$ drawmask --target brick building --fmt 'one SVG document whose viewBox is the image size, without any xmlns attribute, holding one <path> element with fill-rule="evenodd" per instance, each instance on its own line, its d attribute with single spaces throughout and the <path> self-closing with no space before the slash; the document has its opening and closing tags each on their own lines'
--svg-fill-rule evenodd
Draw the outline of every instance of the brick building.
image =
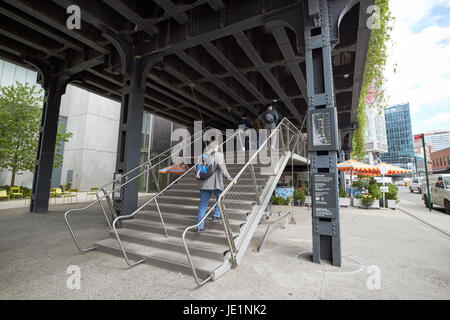
<svg viewBox="0 0 450 320">
<path fill-rule="evenodd" d="M 433 164 L 433 173 L 450 173 L 450 148 L 448 148 L 435 152 L 431 153 L 431 157 Z"/>
</svg>

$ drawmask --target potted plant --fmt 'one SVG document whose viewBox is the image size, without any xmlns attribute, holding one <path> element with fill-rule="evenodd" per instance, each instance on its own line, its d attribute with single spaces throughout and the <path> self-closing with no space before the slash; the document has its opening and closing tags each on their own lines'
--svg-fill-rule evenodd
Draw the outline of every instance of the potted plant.
<svg viewBox="0 0 450 320">
<path fill-rule="evenodd" d="M 292 204 L 293 200 L 293 198 L 291 197 L 287 197 L 285 204 L 285 205 L 289 205 L 290 206 Z"/>
<path fill-rule="evenodd" d="M 350 198 L 348 198 L 347 193 L 344 189 L 345 188 L 339 187 L 339 205 L 345 207 L 351 206 L 350 205 Z"/>
<path fill-rule="evenodd" d="M 365 207 L 366 208 L 370 210 L 371 209 L 373 204 L 374 204 L 375 200 L 374 196 L 371 195 L 371 194 L 367 194 L 361 197 L 363 198 L 361 199 L 362 203 Z"/>
<path fill-rule="evenodd" d="M 303 188 L 299 190 L 296 190 L 294 193 L 294 198 L 297 204 L 298 205 L 303 207 L 305 205 L 306 197 L 306 193 L 304 189 Z"/>
<path fill-rule="evenodd" d="M 354 198 L 353 199 L 353 204 L 351 204 L 355 207 L 363 207 L 362 198 L 363 198 L 363 194 L 359 194 Z"/>
<path fill-rule="evenodd" d="M 388 191 L 385 195 L 386 203 L 387 208 L 396 209 L 399 201 L 398 196 L 398 189 L 395 185 L 391 184 L 389 184 L 389 193 Z"/>
<path fill-rule="evenodd" d="M 299 191 L 297 190 L 295 190 L 293 194 L 293 199 L 295 207 L 296 206 L 300 206 L 299 195 Z"/>
<path fill-rule="evenodd" d="M 373 197 L 374 201 L 372 205 L 373 208 L 379 208 L 380 206 L 380 199 L 382 198 L 382 194 L 380 190 L 380 186 L 376 181 L 376 180 L 372 178 L 367 186 L 367 188 L 369 192 L 369 194 Z"/>
<path fill-rule="evenodd" d="M 277 205 L 286 205 L 288 204 L 288 200 L 287 200 L 280 196 L 281 197 L 276 197 L 272 196 L 271 199 L 272 204 Z"/>
</svg>

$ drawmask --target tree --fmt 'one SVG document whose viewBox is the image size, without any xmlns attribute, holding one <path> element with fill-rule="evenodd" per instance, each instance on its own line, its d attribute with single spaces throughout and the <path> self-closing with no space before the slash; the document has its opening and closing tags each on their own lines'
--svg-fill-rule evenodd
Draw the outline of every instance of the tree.
<svg viewBox="0 0 450 320">
<path fill-rule="evenodd" d="M 15 177 L 27 171 L 33 171 L 34 168 L 39 137 L 40 124 L 42 112 L 42 89 L 38 89 L 36 85 L 30 86 L 28 83 L 22 84 L 17 81 L 15 85 L 0 87 L 0 168 L 10 170 L 12 174 L 11 181 L 11 186 L 15 185 Z M 68 142 L 73 133 L 65 133 L 65 125 L 60 125 L 58 129 L 54 162 L 54 169 L 61 166 L 63 159 L 60 148 L 64 142 Z"/>
</svg>

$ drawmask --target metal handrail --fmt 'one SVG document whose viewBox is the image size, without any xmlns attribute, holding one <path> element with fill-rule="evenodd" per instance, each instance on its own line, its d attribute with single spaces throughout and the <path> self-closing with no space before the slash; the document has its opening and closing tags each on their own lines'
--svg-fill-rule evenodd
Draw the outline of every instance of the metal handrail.
<svg viewBox="0 0 450 320">
<path fill-rule="evenodd" d="M 292 220 L 292 212 L 287 212 L 282 215 L 280 211 L 280 217 L 274 221 L 270 223 L 266 230 L 266 231 L 262 240 L 260 244 L 257 249 L 257 252 L 260 253 L 269 234 L 274 226 L 280 224 L 283 218 L 290 216 Z M 284 227 L 285 230 L 287 228 L 288 220 L 287 218 Z"/>
<path fill-rule="evenodd" d="M 170 151 L 179 145 L 177 145 L 177 144 L 162 152 L 131 170 L 124 174 L 125 175 L 131 174 L 132 173 L 138 169 L 139 169 L 147 165 L 151 165 L 151 162 L 162 155 Z M 106 188 L 106 187 L 114 184 L 114 182 L 120 182 L 120 179 L 122 178 L 117 178 L 112 181 L 105 184 L 99 187 L 99 189 L 97 192 L 98 194 L 100 190 Z M 208 126 L 202 130 L 202 132 L 210 129 L 214 129 L 212 127 Z M 163 160 L 161 161 L 163 161 L 167 159 L 167 158 Z M 199 139 L 195 140 L 196 141 Z"/>
<path fill-rule="evenodd" d="M 132 267 L 137 265 L 145 261 L 145 258 L 141 258 L 140 260 L 134 262 L 130 262 L 130 261 L 123 246 L 122 242 L 119 235 L 117 231 L 116 225 L 119 221 L 131 219 L 134 215 L 140 211 L 154 200 L 156 204 L 156 198 L 161 195 L 169 189 L 186 175 L 193 170 L 197 166 L 193 166 L 185 172 L 179 177 L 155 195 L 132 213 L 128 215 L 120 216 L 115 219 L 112 224 L 112 227 L 119 244 L 121 250 L 125 260 L 128 265 Z M 219 147 L 221 147 L 232 138 L 240 132 L 237 131 L 224 141 Z M 196 164 L 199 164 L 198 160 Z"/>
<path fill-rule="evenodd" d="M 153 165 L 150 164 L 152 160 L 169 151 L 176 147 L 177 145 L 169 149 L 154 157 L 150 160 L 124 174 L 126 176 L 135 171 L 139 168 L 141 168 L 145 165 L 151 165 L 147 170 L 138 175 L 137 175 L 124 183 L 108 192 L 104 188 L 110 185 L 119 180 L 120 179 L 116 179 L 111 183 L 106 184 L 99 188 L 96 194 L 97 199 L 83 208 L 71 209 L 65 212 L 64 216 L 65 222 L 71 235 L 78 250 L 83 253 L 97 249 L 95 245 L 91 247 L 85 249 L 81 248 L 77 239 L 69 222 L 68 217 L 69 214 L 75 212 L 80 212 L 84 211 L 92 206 L 97 203 L 99 203 L 102 212 L 104 216 L 110 230 L 113 228 L 106 213 L 101 202 L 103 200 L 106 198 L 111 207 L 109 196 L 116 191 L 140 177 L 143 174 L 153 169 L 166 160 L 170 158 L 171 155 L 167 157 L 159 162 Z M 190 146 L 200 139 L 203 139 L 203 133 L 201 136 L 193 140 L 191 143 L 183 148 Z M 201 131 L 203 132 L 210 129 L 212 127 L 207 127 Z M 166 230 L 164 222 L 160 214 L 165 231 Z M 103 191 L 104 195 L 99 195 L 100 191 Z"/>
<path fill-rule="evenodd" d="M 285 126 L 291 131 L 296 134 L 301 133 L 301 129 L 297 132 L 289 128 L 289 124 L 293 125 L 291 121 L 286 118 L 284 118 L 273 131 L 269 137 L 261 144 L 259 148 L 246 163 L 244 166 L 235 177 L 227 186 L 218 198 L 216 202 L 205 215 L 200 222 L 185 229 L 182 235 L 182 240 L 192 272 L 193 272 L 194 279 L 198 286 L 201 286 L 210 280 L 212 277 L 211 275 L 206 279 L 202 281 L 199 280 L 196 270 L 194 266 L 186 240 L 186 235 L 189 230 L 199 227 L 206 219 L 215 209 L 218 204 L 220 209 L 224 208 L 222 203 L 223 198 L 232 187 L 236 183 L 239 178 L 250 165 L 252 165 L 254 160 L 275 134 L 278 134 L 281 127 Z M 225 210 L 221 210 L 222 217 L 224 229 L 227 240 L 230 250 L 231 258 L 234 263 L 235 260 L 236 250 L 232 236 L 231 231 L 228 226 L 228 219 Z"/>
</svg>

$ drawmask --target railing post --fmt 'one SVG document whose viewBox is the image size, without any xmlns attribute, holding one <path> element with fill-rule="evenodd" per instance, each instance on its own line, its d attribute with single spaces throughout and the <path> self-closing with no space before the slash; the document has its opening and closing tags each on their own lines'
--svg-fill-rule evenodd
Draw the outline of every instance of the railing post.
<svg viewBox="0 0 450 320">
<path fill-rule="evenodd" d="M 151 161 L 149 161 L 151 168 L 151 172 L 154 182 L 155 180 L 155 185 L 158 193 L 159 191 L 160 193 L 160 190 L 159 179 L 156 178 L 156 174 L 154 170 L 154 167 L 151 166 Z"/>
<path fill-rule="evenodd" d="M 221 199 L 220 196 L 217 204 L 221 213 L 223 223 L 225 232 L 230 249 L 231 257 L 233 263 L 236 263 L 236 254 L 237 254 L 235 245 L 231 230 L 230 231 L 229 221 L 224 207 Z"/>
<path fill-rule="evenodd" d="M 102 204 L 100 199 L 98 193 L 96 193 L 97 201 L 98 199 L 103 215 L 104 215 L 107 222 L 110 230 L 112 229 L 112 227 L 109 220 L 107 215 Z M 112 219 L 114 219 L 114 212 L 112 208 L 112 205 L 110 204 L 108 195 L 106 191 L 105 191 L 103 187 L 101 190 L 102 190 L 105 196 L 106 197 L 110 207 L 111 215 Z"/>
<path fill-rule="evenodd" d="M 251 170 L 252 176 L 255 192 L 255 197 L 258 205 L 260 205 L 259 189 L 257 183 L 256 176 L 253 164 L 251 164 Z"/>
<path fill-rule="evenodd" d="M 282 126 L 280 126 L 279 131 L 278 133 L 280 137 L 281 146 L 283 153 L 284 155 L 286 151 L 285 142 L 282 130 Z"/>
</svg>

